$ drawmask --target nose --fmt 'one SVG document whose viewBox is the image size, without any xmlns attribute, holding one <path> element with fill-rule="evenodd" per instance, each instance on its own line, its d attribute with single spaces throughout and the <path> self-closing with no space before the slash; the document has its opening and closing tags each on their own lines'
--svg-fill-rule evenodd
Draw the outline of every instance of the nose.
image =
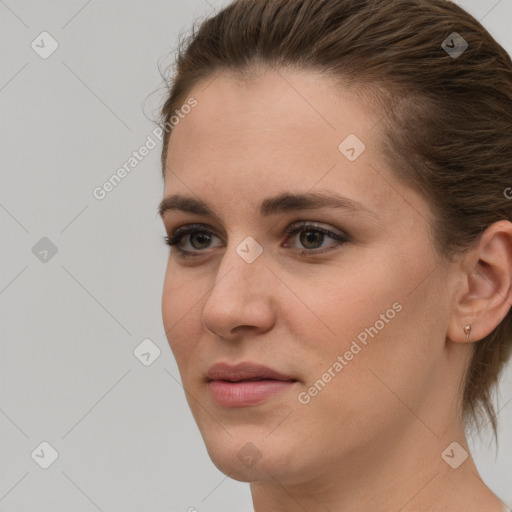
<svg viewBox="0 0 512 512">
<path fill-rule="evenodd" d="M 225 339 L 235 339 L 249 333 L 253 335 L 261 334 L 271 329 L 275 322 L 275 308 L 274 297 L 275 275 L 266 266 L 264 252 L 250 263 L 239 254 L 234 247 L 227 247 L 218 269 L 213 287 L 209 293 L 203 307 L 202 319 L 205 329 L 218 337 Z"/>
</svg>

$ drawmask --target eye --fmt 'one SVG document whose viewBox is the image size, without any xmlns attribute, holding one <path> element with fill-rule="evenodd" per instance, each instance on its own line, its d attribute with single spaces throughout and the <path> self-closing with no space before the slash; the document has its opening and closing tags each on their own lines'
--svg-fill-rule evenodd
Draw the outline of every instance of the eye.
<svg viewBox="0 0 512 512">
<path fill-rule="evenodd" d="M 311 256 L 317 254 L 325 253 L 335 249 L 341 245 L 349 241 L 348 236 L 342 233 L 336 233 L 328 229 L 322 227 L 316 223 L 306 222 L 301 222 L 301 223 L 293 225 L 287 228 L 286 233 L 289 238 L 299 234 L 299 243 L 308 250 L 300 250 L 300 256 Z M 319 250 L 318 246 L 324 242 L 326 237 L 332 239 L 336 242 Z"/>
<path fill-rule="evenodd" d="M 304 222 L 294 224 L 288 227 L 285 233 L 288 240 L 293 237 L 300 234 L 299 241 L 303 248 L 298 248 L 300 255 L 307 257 L 312 256 L 334 250 L 341 245 L 349 241 L 348 236 L 342 233 L 337 233 L 322 227 L 316 223 Z M 218 236 L 205 226 L 198 224 L 193 224 L 177 228 L 172 235 L 164 237 L 165 244 L 175 248 L 180 258 L 191 258 L 199 256 L 205 252 L 205 249 L 211 248 L 211 241 Z M 320 249 L 326 237 L 335 241 L 335 243 Z M 185 248 L 184 240 L 188 237 L 189 248 Z M 284 247 L 291 247 L 287 243 Z"/>
<path fill-rule="evenodd" d="M 216 236 L 213 232 L 202 225 L 198 224 L 193 224 L 191 225 L 184 226 L 175 230 L 172 236 L 165 236 L 164 239 L 165 243 L 171 247 L 175 247 L 180 257 L 184 258 L 197 256 L 199 252 L 205 252 L 201 249 L 207 248 L 212 238 Z M 182 242 L 185 237 L 189 237 L 189 242 L 193 250 L 183 248 L 183 244 Z"/>
</svg>

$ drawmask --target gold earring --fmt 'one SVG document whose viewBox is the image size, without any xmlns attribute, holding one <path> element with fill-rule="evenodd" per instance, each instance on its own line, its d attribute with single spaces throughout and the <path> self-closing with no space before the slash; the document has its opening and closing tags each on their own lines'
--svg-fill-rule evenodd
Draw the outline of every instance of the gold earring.
<svg viewBox="0 0 512 512">
<path fill-rule="evenodd" d="M 467 325 L 463 328 L 465 329 L 463 329 L 466 336 L 466 340 L 470 340 L 469 339 L 471 332 L 472 328 L 470 324 Z"/>
</svg>

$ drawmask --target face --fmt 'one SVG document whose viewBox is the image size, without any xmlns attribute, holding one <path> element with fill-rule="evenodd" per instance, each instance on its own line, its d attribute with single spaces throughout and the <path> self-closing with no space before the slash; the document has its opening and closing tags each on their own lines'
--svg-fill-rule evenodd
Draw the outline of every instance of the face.
<svg viewBox="0 0 512 512">
<path fill-rule="evenodd" d="M 332 472 L 337 464 L 360 464 L 362 454 L 377 455 L 382 449 L 382 439 L 400 437 L 411 425 L 411 410 L 434 425 L 437 405 L 457 398 L 450 390 L 460 376 L 447 377 L 443 364 L 446 329 L 450 317 L 449 270 L 433 249 L 429 235 L 430 207 L 421 196 L 395 179 L 380 151 L 380 117 L 349 92 L 314 73 L 285 71 L 258 75 L 245 84 L 226 72 L 197 86 L 190 94 L 198 103 L 174 128 L 170 140 L 165 182 L 165 198 L 179 194 L 197 202 L 167 201 L 163 219 L 168 236 L 176 236 L 168 260 L 162 302 L 164 326 L 187 393 L 187 399 L 211 457 L 218 468 L 238 480 L 298 483 Z M 183 233 L 183 226 L 196 231 Z"/>
</svg>

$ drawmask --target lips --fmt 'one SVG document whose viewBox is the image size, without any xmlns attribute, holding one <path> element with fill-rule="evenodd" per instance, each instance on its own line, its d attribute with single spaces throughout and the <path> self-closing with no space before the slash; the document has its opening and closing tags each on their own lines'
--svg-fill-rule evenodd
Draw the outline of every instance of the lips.
<svg viewBox="0 0 512 512">
<path fill-rule="evenodd" d="M 214 365 L 207 371 L 206 379 L 211 398 L 219 405 L 226 408 L 236 408 L 254 406 L 261 404 L 271 398 L 295 387 L 297 379 L 271 368 L 248 362 L 235 365 L 229 365 L 225 363 L 218 363 Z"/>
<path fill-rule="evenodd" d="M 226 363 L 218 363 L 209 368 L 206 375 L 207 381 L 222 380 L 232 382 L 238 382 L 245 381 L 252 382 L 264 380 L 296 381 L 297 379 L 268 367 L 253 363 L 245 362 L 234 365 L 230 365 Z"/>
</svg>

